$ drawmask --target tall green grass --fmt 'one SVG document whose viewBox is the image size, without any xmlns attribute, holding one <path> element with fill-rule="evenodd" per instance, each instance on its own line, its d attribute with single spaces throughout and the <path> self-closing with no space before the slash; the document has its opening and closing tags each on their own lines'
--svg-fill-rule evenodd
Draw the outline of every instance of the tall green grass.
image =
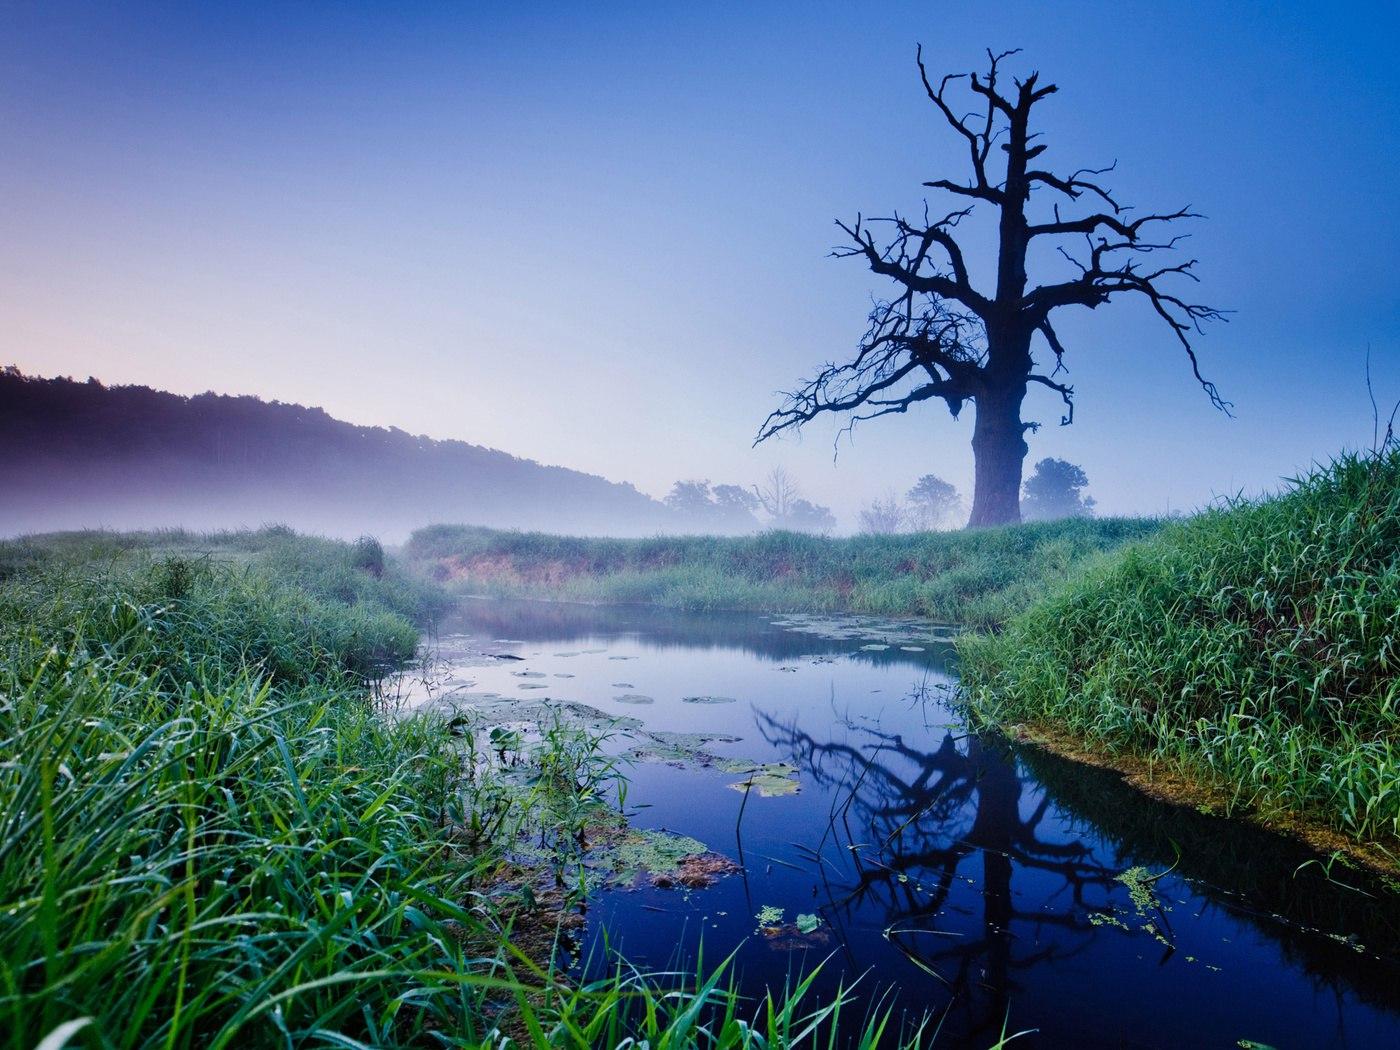
<svg viewBox="0 0 1400 1050">
<path fill-rule="evenodd" d="M 997 625 L 1092 556 L 1155 533 L 1162 524 L 1154 519 L 1077 519 L 962 532 L 833 538 L 777 531 L 736 538 L 697 536 L 630 540 L 572 537 L 445 525 L 418 530 L 403 550 L 406 558 L 418 571 L 463 592 L 590 601 L 646 603 L 683 608 L 770 611 L 837 611 L 916 616 L 980 627 Z"/>
<path fill-rule="evenodd" d="M 471 728 L 426 718 L 389 718 L 372 703 L 372 679 L 412 655 L 417 633 L 373 585 L 342 587 L 341 561 L 379 580 L 374 550 L 275 535 L 248 544 L 247 558 L 214 559 L 162 539 L 130 543 L 106 534 L 5 545 L 11 568 L 0 585 L 0 1047 L 170 1048 L 488 1046 L 734 1048 L 822 1045 L 914 1045 L 920 1034 L 870 1006 L 856 1019 L 851 993 L 814 1003 L 807 980 L 750 1001 L 741 996 L 731 963 L 685 976 L 641 974 L 619 963 L 608 978 L 581 985 L 556 969 L 551 951 L 526 953 L 513 944 L 515 918 L 530 897 L 506 858 L 522 834 L 554 845 L 560 867 L 616 772 L 592 737 L 546 726 L 536 742 L 477 739 Z M 310 554 L 309 565 L 284 565 L 266 548 L 299 545 Z M 494 765 L 482 753 L 511 750 Z"/>
<path fill-rule="evenodd" d="M 442 830 L 460 819 L 459 764 L 442 728 L 418 721 L 388 723 L 367 703 L 362 670 L 412 651 L 416 636 L 406 622 L 385 613 L 354 613 L 237 569 L 190 571 L 162 561 L 143 570 L 83 576 L 68 568 L 11 580 L 0 591 L 0 745 L 6 758 L 0 772 L 0 1046 L 31 1047 L 60 1024 L 91 1017 L 76 1045 L 173 1047 L 271 1045 L 339 1034 L 378 1046 L 406 1045 L 445 1025 L 471 1035 L 469 1021 L 484 1016 L 467 981 L 483 974 L 445 924 L 450 917 L 470 918 L 471 896 L 493 860 L 453 849 Z"/>
<path fill-rule="evenodd" d="M 1272 498 L 1232 503 L 1177 524 L 1091 568 L 1018 617 L 998 636 L 962 640 L 962 675 L 976 713 L 997 724 L 1032 723 L 1070 733 L 1102 749 L 1167 763 L 1225 791 L 1230 808 L 1299 815 L 1354 836 L 1394 844 L 1400 834 L 1400 452 L 1393 447 L 1380 455 L 1344 455 Z"/>
<path fill-rule="evenodd" d="M 448 599 L 441 589 L 405 571 L 371 536 L 349 543 L 296 533 L 285 526 L 273 525 L 259 529 L 204 533 L 175 529 L 123 533 L 99 530 L 34 535 L 0 542 L 0 581 L 29 570 L 73 568 L 86 572 L 144 565 L 167 558 L 197 566 L 233 566 L 253 571 L 258 576 L 331 603 L 391 613 L 421 625 L 445 609 Z"/>
</svg>

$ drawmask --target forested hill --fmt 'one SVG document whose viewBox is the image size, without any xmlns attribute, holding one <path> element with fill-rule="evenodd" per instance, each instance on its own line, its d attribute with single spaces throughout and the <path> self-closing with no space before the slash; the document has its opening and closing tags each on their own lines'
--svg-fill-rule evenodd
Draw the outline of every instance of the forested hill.
<svg viewBox="0 0 1400 1050">
<path fill-rule="evenodd" d="M 630 486 L 573 470 L 548 466 L 461 441 L 435 441 L 399 430 L 351 425 L 316 408 L 209 393 L 186 397 L 139 386 L 105 386 L 95 380 L 31 377 L 10 366 L 0 372 L 0 534 L 100 526 L 124 528 L 169 525 L 222 528 L 278 522 L 342 537 L 371 531 L 393 541 L 428 523 L 445 521 L 583 533 L 626 535 L 654 533 L 664 527 L 666 508 Z"/>
</svg>

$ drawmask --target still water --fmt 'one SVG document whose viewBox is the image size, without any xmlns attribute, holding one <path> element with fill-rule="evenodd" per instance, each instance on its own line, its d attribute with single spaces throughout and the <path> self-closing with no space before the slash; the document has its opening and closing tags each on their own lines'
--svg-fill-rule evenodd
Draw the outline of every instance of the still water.
<svg viewBox="0 0 1400 1050">
<path fill-rule="evenodd" d="M 628 768 L 627 810 L 635 826 L 690 835 L 743 866 L 707 889 L 636 887 L 603 889 L 592 896 L 582 957 L 599 966 L 609 949 L 650 970 L 683 967 L 701 943 L 710 962 L 735 951 L 744 990 L 755 994 L 825 960 L 817 990 L 825 997 L 858 978 L 861 997 L 942 1022 L 937 1047 L 986 1047 L 1003 1030 L 1036 1030 L 1014 1045 L 1030 1047 L 1400 1047 L 1400 897 L 1371 879 L 1334 867 L 1330 877 L 1306 849 L 1253 828 L 1147 799 L 1112 775 L 967 730 L 949 701 L 956 674 L 950 645 L 927 625 L 482 600 L 466 602 L 438 631 L 444 655 L 473 650 L 434 702 L 461 706 L 494 693 L 495 702 L 573 701 L 629 721 L 608 746 L 643 757 Z M 702 734 L 702 760 L 657 754 L 652 733 Z M 747 780 L 727 758 L 778 764 L 770 792 L 735 790 Z M 758 914 L 767 907 L 769 931 L 760 933 Z"/>
</svg>

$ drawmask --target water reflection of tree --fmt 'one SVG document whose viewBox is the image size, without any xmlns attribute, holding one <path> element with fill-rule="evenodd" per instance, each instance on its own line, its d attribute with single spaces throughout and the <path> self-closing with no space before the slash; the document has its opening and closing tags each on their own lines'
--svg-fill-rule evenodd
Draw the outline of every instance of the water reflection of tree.
<svg viewBox="0 0 1400 1050">
<path fill-rule="evenodd" d="M 1340 865 L 1330 871 L 1317 854 L 1294 840 L 1243 823 L 1150 798 L 1113 773 L 1064 760 L 1035 747 L 1017 748 L 1018 764 L 1043 790 L 1068 824 L 1111 842 L 1118 853 L 1150 867 L 1176 866 L 1175 874 L 1203 893 L 1209 904 L 1248 924 L 1279 946 L 1285 958 L 1312 978 L 1318 991 L 1337 996 L 1349 989 L 1365 1001 L 1393 1010 L 1400 1009 L 1400 898 L 1386 879 Z"/>
<path fill-rule="evenodd" d="M 1000 745 L 975 735 L 959 736 L 946 729 L 932 752 L 909 745 L 902 736 L 869 727 L 849 726 L 855 742 L 818 740 L 797 725 L 760 713 L 760 727 L 768 742 L 792 754 L 811 781 L 828 789 L 834 800 L 830 824 L 818 850 L 828 898 L 826 910 L 833 924 L 845 925 L 858 914 L 882 913 L 889 941 L 910 960 L 945 983 L 951 995 L 948 1009 L 959 1014 L 960 1027 L 969 1037 L 1000 1027 L 1019 971 L 1072 956 L 1086 946 L 1094 931 L 1084 897 L 1087 887 L 1111 885 L 1117 872 L 1095 861 L 1090 847 L 1079 841 L 1050 842 L 1039 834 L 1050 804 L 1046 798 L 1023 814 L 1022 786 L 1014 760 Z M 938 923 L 960 878 L 981 883 L 982 911 L 979 936 L 958 936 Z M 1031 869 L 1060 879 L 1061 891 L 1037 896 L 1035 910 L 1021 908 L 1011 886 L 1015 869 Z M 1039 933 L 1044 927 L 1055 927 L 1057 935 L 1044 941 Z M 849 858 L 849 865 L 832 861 L 834 854 Z M 966 869 L 980 858 L 981 872 Z"/>
</svg>

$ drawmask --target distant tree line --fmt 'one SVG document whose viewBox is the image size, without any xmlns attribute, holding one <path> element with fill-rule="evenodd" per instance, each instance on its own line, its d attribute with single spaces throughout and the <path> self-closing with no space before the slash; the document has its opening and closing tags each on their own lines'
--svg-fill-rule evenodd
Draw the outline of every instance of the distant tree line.
<svg viewBox="0 0 1400 1050">
<path fill-rule="evenodd" d="M 964 512 L 964 501 L 955 486 L 934 474 L 925 474 L 902 497 L 892 490 L 866 504 L 859 513 L 859 531 L 868 534 L 887 534 L 935 530 L 954 527 Z M 1084 492 L 1089 480 L 1081 467 L 1061 459 L 1047 458 L 1036 463 L 1032 474 L 1022 486 L 1020 510 L 1023 519 L 1029 521 L 1092 516 L 1095 500 Z"/>
<path fill-rule="evenodd" d="M 826 534 L 835 529 L 836 519 L 829 508 L 809 501 L 802 497 L 800 487 L 782 467 L 775 467 L 760 484 L 747 487 L 735 484 L 712 484 L 707 480 L 677 481 L 664 501 L 682 525 L 695 532 L 744 533 L 766 528 Z"/>
<path fill-rule="evenodd" d="M 776 467 L 759 485 L 713 484 L 708 480 L 678 480 L 663 501 L 674 517 L 673 526 L 696 533 L 743 534 L 770 528 L 826 534 L 835 530 L 837 521 L 829 508 L 803 499 L 799 485 L 782 467 Z M 903 496 L 892 490 L 867 502 L 858 513 L 857 532 L 876 535 L 960 528 L 967 510 L 957 487 L 932 473 L 921 476 Z M 1020 509 L 1024 520 L 1033 521 L 1092 516 L 1096 500 L 1085 492 L 1089 480 L 1081 467 L 1058 458 L 1041 459 L 1023 486 Z"/>
<path fill-rule="evenodd" d="M 627 485 L 459 441 L 436 441 L 394 428 L 360 427 L 335 419 L 320 408 L 208 393 L 189 398 L 140 386 L 107 386 L 95 380 L 29 377 L 12 366 L 0 373 L 0 533 L 97 526 L 140 527 L 171 525 L 217 528 L 278 522 L 349 538 L 369 530 L 391 538 L 430 523 L 462 523 L 565 533 L 631 535 L 683 532 L 739 534 L 774 528 L 827 535 L 838 527 L 831 509 L 805 497 L 798 482 L 781 466 L 755 484 L 678 480 L 662 502 Z M 902 496 L 892 492 L 867 504 L 858 518 L 861 532 L 883 533 L 956 527 L 966 510 L 955 486 L 927 473 Z M 1061 460 L 1046 459 L 1026 482 L 1022 506 L 1026 518 L 1048 518 L 1091 513 L 1083 469 Z"/>
</svg>

